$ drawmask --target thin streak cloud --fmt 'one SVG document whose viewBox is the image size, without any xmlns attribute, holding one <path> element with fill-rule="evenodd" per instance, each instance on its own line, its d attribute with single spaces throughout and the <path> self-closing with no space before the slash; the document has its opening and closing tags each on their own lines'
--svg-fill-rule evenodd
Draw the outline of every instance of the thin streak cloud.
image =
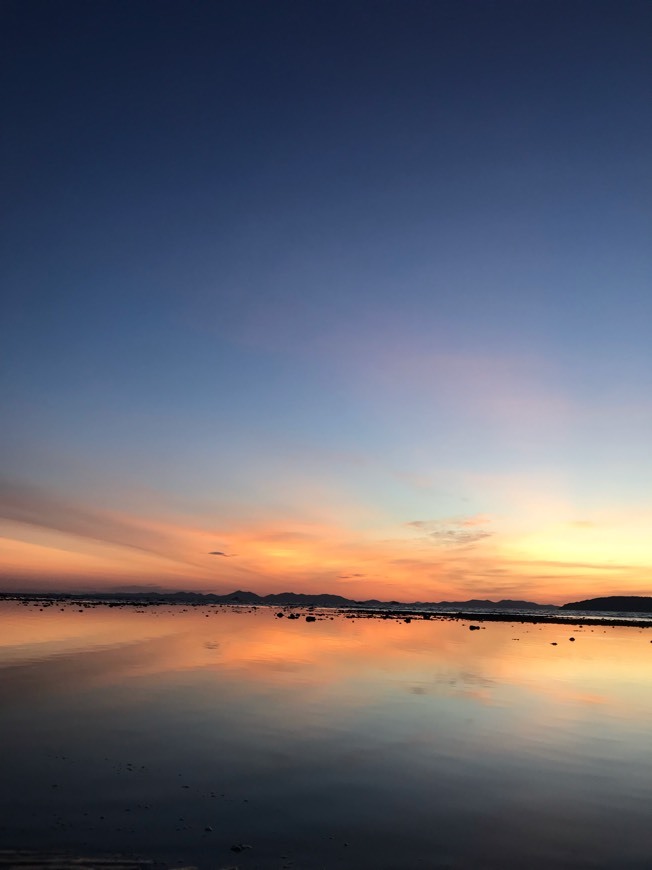
<svg viewBox="0 0 652 870">
<path fill-rule="evenodd" d="M 103 543 L 131 549 L 182 562 L 188 561 L 178 553 L 178 544 L 171 535 L 167 535 L 134 520 L 118 517 L 110 513 L 79 505 L 37 486 L 1 478 L 0 483 L 0 519 Z"/>
</svg>

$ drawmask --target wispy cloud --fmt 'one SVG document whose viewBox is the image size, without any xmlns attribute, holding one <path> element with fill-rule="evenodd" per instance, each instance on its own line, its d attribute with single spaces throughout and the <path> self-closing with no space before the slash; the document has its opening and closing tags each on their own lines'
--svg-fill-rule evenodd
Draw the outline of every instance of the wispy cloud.
<svg viewBox="0 0 652 870">
<path fill-rule="evenodd" d="M 164 535 L 143 525 L 117 517 L 108 512 L 100 511 L 77 504 L 39 487 L 6 479 L 0 479 L 0 518 L 44 529 L 53 530 L 67 534 L 140 550 L 160 554 L 169 549 L 169 539 Z"/>
<path fill-rule="evenodd" d="M 560 499 L 542 499 L 540 490 L 517 486 L 519 523 L 483 513 L 452 514 L 400 523 L 378 512 L 357 510 L 347 492 L 341 499 L 348 512 L 333 505 L 319 517 L 297 509 L 254 512 L 249 518 L 215 510 L 200 517 L 186 514 L 162 516 L 158 499 L 142 516 L 100 509 L 62 494 L 24 483 L 0 478 L 0 533 L 5 535 L 0 577 L 50 578 L 52 583 L 72 578 L 102 577 L 105 585 L 161 583 L 179 588 L 218 589 L 248 588 L 265 593 L 290 588 L 308 592 L 342 591 L 351 597 L 408 600 L 506 596 L 556 601 L 578 599 L 624 587 L 640 591 L 649 573 L 649 513 L 618 515 L 580 513 Z M 305 505 L 322 504 L 306 487 Z"/>
<path fill-rule="evenodd" d="M 126 549 L 142 556 L 153 556 L 190 567 L 201 564 L 197 557 L 193 558 L 192 531 L 152 520 L 147 520 L 112 511 L 102 510 L 76 502 L 66 496 L 34 485 L 0 477 L 0 520 L 16 523 L 43 533 L 56 533 L 103 545 Z"/>
<path fill-rule="evenodd" d="M 433 520 L 418 520 L 410 521 L 406 525 L 423 533 L 423 539 L 444 547 L 467 547 L 479 542 L 484 539 L 491 537 L 494 533 L 480 527 L 492 521 L 485 515 L 475 515 L 467 517 L 455 517 Z"/>
</svg>

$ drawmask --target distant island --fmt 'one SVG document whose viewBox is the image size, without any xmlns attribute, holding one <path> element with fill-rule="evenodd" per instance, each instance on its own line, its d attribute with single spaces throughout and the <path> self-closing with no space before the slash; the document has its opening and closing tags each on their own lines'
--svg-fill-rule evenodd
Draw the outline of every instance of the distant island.
<svg viewBox="0 0 652 870">
<path fill-rule="evenodd" d="M 170 592 L 155 590 L 117 590 L 102 592 L 97 591 L 75 592 L 0 592 L 0 600 L 65 601 L 91 601 L 127 604 L 161 604 L 262 606 L 356 608 L 367 610 L 417 611 L 426 610 L 444 612 L 526 612 L 539 611 L 543 612 L 576 611 L 619 613 L 652 613 L 652 597 L 640 596 L 607 596 L 566 603 L 562 605 L 542 604 L 525 600 L 503 599 L 496 601 L 488 599 L 471 599 L 458 601 L 416 602 L 383 601 L 378 599 L 358 600 L 335 594 L 324 593 L 320 594 L 299 593 L 290 591 L 260 595 L 252 591 L 238 590 L 226 594 L 179 591 Z"/>
<path fill-rule="evenodd" d="M 608 596 L 606 597 L 600 597 L 569 603 L 562 605 L 562 609 L 575 610 L 605 612 L 632 613 L 652 613 L 652 597 L 640 596 Z"/>
<path fill-rule="evenodd" d="M 477 610 L 557 610 L 556 606 L 521 600 L 503 599 L 499 601 L 484 599 L 472 599 L 463 601 L 413 602 L 384 601 L 373 599 L 361 601 L 334 594 L 313 594 L 286 592 L 262 595 L 249 591 L 238 590 L 229 594 L 203 593 L 188 591 L 166 592 L 81 592 L 77 593 L 51 592 L 0 593 L 0 599 L 43 600 L 89 600 L 141 604 L 189 604 L 194 605 L 209 604 L 286 606 L 347 608 L 351 607 L 393 609 L 436 609 L 444 611 Z"/>
</svg>

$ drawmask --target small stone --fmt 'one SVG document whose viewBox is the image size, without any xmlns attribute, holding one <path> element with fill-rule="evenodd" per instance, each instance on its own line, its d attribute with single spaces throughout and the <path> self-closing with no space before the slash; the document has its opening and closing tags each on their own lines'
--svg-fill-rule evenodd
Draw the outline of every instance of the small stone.
<svg viewBox="0 0 652 870">
<path fill-rule="evenodd" d="M 230 847 L 231 851 L 238 853 L 252 848 L 252 846 L 247 844 L 235 844 Z"/>
</svg>

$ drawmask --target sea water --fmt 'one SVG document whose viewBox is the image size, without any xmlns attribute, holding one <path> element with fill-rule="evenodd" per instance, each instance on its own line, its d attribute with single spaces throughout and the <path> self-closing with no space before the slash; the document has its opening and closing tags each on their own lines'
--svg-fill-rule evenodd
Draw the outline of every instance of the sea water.
<svg viewBox="0 0 652 870">
<path fill-rule="evenodd" d="M 483 623 L 471 632 L 468 621 L 452 619 L 378 619 L 331 613 L 239 608 L 164 606 L 144 608 L 0 603 L 0 848 L 139 855 L 174 866 L 261 868 L 532 868 L 649 868 L 652 864 L 652 630 L 630 627 Z"/>
</svg>

